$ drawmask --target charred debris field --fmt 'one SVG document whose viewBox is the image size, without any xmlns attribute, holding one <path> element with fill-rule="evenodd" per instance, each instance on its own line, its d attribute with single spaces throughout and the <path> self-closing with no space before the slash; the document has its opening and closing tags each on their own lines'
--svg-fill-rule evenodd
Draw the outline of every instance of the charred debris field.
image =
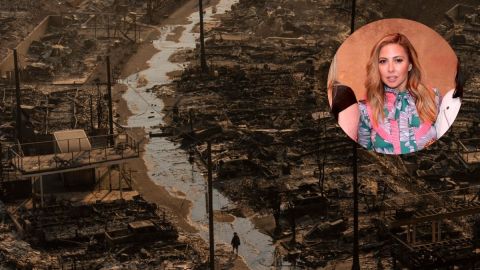
<svg viewBox="0 0 480 270">
<path fill-rule="evenodd" d="M 0 1 L 0 157 L 0 269 L 209 269 L 209 240 L 203 221 L 207 219 L 204 202 L 183 191 L 181 186 L 201 186 L 200 192 L 206 192 L 210 142 L 213 189 L 223 197 L 213 211 L 213 221 L 222 231 L 215 231 L 215 269 L 348 269 L 355 260 L 353 163 L 357 166 L 358 190 L 358 255 L 361 269 L 475 269 L 479 266 L 480 214 L 480 109 L 480 6 L 477 1 L 355 1 L 355 28 L 383 18 L 404 18 L 416 20 L 432 28 L 445 38 L 456 53 L 466 80 L 461 110 L 449 132 L 428 148 L 415 154 L 394 156 L 376 154 L 358 147 L 355 161 L 351 141 L 338 126 L 330 111 L 326 90 L 329 67 L 336 50 L 349 35 L 353 1 L 333 0 L 276 0 L 202 1 L 205 12 L 205 63 L 208 68 L 202 72 L 197 0 L 119 0 Z M 150 164 L 145 155 L 158 144 L 158 136 L 180 157 L 173 162 L 189 164 L 168 187 L 156 182 L 174 169 Z M 237 226 L 249 226 L 245 233 L 258 232 L 267 239 L 261 248 L 246 235 L 239 234 L 241 242 L 238 257 L 231 252 L 230 239 Z M 154 82 L 144 70 L 158 72 L 167 65 L 179 67 L 160 80 Z M 168 59 L 155 59 L 156 53 L 173 49 Z M 189 182 L 195 173 L 205 176 L 205 181 Z M 132 108 L 132 98 L 145 105 Z M 194 32 L 193 39 L 183 37 L 186 31 Z M 167 154 L 157 149 L 153 156 Z"/>
</svg>

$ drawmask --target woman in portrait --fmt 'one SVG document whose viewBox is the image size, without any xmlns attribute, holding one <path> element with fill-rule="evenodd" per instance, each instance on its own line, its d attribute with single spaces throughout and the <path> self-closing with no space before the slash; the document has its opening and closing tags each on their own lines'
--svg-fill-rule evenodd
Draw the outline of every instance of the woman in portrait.
<svg viewBox="0 0 480 270">
<path fill-rule="evenodd" d="M 359 101 L 360 119 L 358 126 L 358 143 L 366 148 L 380 153 L 393 154 L 405 154 L 420 150 L 437 140 L 437 133 L 434 125 L 439 111 L 440 95 L 438 90 L 426 87 L 422 81 L 422 73 L 416 50 L 405 35 L 398 33 L 386 35 L 377 42 L 371 52 L 367 65 L 367 75 L 365 86 L 367 93 L 366 100 Z"/>
</svg>

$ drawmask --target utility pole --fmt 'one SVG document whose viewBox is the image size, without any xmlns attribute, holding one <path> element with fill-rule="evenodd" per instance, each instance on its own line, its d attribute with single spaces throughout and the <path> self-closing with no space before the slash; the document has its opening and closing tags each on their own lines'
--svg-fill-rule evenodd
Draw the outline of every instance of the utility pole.
<svg viewBox="0 0 480 270">
<path fill-rule="evenodd" d="M 15 74 L 16 94 L 16 126 L 16 136 L 17 140 L 21 143 L 23 140 L 21 130 L 22 125 L 21 112 L 21 103 L 20 82 L 18 64 L 18 59 L 17 50 L 15 49 L 13 50 L 14 58 L 14 68 Z"/>
<path fill-rule="evenodd" d="M 325 176 L 325 170 L 326 154 L 325 149 L 324 151 L 325 146 L 325 142 L 322 142 L 322 138 L 325 139 L 325 129 L 322 131 L 323 135 L 324 136 L 320 135 L 320 131 L 322 122 L 320 118 L 318 119 L 319 135 L 319 142 L 318 151 L 316 156 L 317 160 L 318 176 L 318 183 L 320 186 L 320 191 L 323 197 L 324 196 L 325 196 L 324 188 Z M 324 150 L 323 153 L 323 160 L 321 160 L 321 150 Z M 322 147 L 320 146 L 323 145 Z"/>
<path fill-rule="evenodd" d="M 92 132 L 94 128 L 93 119 L 93 99 L 92 94 L 89 95 L 89 99 L 90 115 L 90 128 L 91 132 Z"/>
<path fill-rule="evenodd" d="M 153 14 L 152 7 L 152 0 L 148 0 L 147 5 L 147 14 L 149 19 L 149 23 L 152 23 L 153 19 L 153 15 L 152 12 Z"/>
<path fill-rule="evenodd" d="M 133 14 L 134 18 L 133 16 L 134 28 L 134 40 L 136 44 L 137 42 L 137 26 L 136 17 L 136 13 Z"/>
<path fill-rule="evenodd" d="M 103 117 L 102 118 L 103 114 L 103 96 L 100 91 L 100 83 L 98 79 L 95 80 L 95 81 L 97 89 L 97 105 L 96 103 L 97 111 L 97 128 L 100 129 L 102 125 Z"/>
<path fill-rule="evenodd" d="M 359 253 L 359 238 L 358 225 L 359 221 L 358 204 L 358 190 L 357 167 L 357 146 L 355 141 L 352 141 L 353 159 L 353 198 L 354 196 L 353 208 L 354 214 L 353 212 L 354 220 L 353 224 L 354 226 L 353 231 L 354 235 L 353 240 L 353 257 L 352 270 L 360 270 Z"/>
<path fill-rule="evenodd" d="M 356 4 L 356 0 L 352 0 L 352 5 L 351 16 L 351 20 L 350 29 L 351 27 L 350 36 L 355 30 L 355 22 Z"/>
<path fill-rule="evenodd" d="M 210 270 L 214 270 L 215 261 L 214 250 L 214 231 L 213 214 L 213 210 L 212 177 L 212 171 L 211 148 L 211 142 L 209 141 L 207 142 L 208 174 L 208 201 L 209 223 L 209 243 L 210 259 L 209 263 L 210 267 Z"/>
<path fill-rule="evenodd" d="M 208 67 L 206 61 L 205 52 L 204 33 L 203 11 L 203 0 L 199 0 L 199 7 L 200 27 L 200 55 L 201 67 L 202 73 L 207 73 L 208 71 Z"/>
<path fill-rule="evenodd" d="M 112 102 L 111 83 L 111 79 L 110 62 L 110 58 L 111 57 L 107 56 L 107 79 L 108 99 L 109 119 L 109 130 L 110 138 L 111 138 L 110 142 L 113 146 L 113 115 Z"/>
<path fill-rule="evenodd" d="M 47 94 L 46 97 L 46 108 L 44 118 L 44 130 L 45 130 L 44 134 L 48 134 L 48 122 L 49 106 L 48 108 L 49 102 L 49 94 Z"/>
<path fill-rule="evenodd" d="M 0 142 L 0 194 L 4 195 L 3 192 L 3 187 L 2 183 L 7 179 L 4 179 L 3 170 L 3 152 L 2 145 Z"/>
<path fill-rule="evenodd" d="M 353 206 L 354 222 L 353 234 L 354 232 L 353 247 L 353 255 L 352 270 L 360 270 L 359 253 L 359 242 L 358 221 L 359 223 L 358 216 L 358 190 L 357 167 L 357 143 L 354 141 L 352 141 L 353 175 L 353 195 L 354 199 Z M 355 20 L 356 0 L 352 0 L 351 23 L 351 27 L 350 36 L 355 30 Z"/>
<path fill-rule="evenodd" d="M 288 211 L 292 233 L 292 237 L 290 242 L 293 247 L 295 247 L 297 242 L 296 241 L 296 225 L 295 210 L 295 206 L 292 199 L 290 197 L 288 207 Z"/>
<path fill-rule="evenodd" d="M 96 40 L 97 38 L 97 16 L 95 13 L 94 18 L 94 36 Z"/>
</svg>

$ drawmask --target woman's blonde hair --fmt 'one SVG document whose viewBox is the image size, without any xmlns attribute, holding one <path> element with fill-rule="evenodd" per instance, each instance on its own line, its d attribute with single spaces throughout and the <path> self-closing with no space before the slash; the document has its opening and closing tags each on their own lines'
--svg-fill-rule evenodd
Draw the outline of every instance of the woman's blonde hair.
<svg viewBox="0 0 480 270">
<path fill-rule="evenodd" d="M 380 39 L 371 51 L 370 58 L 367 64 L 367 78 L 365 82 L 365 87 L 367 91 L 367 100 L 372 111 L 372 122 L 377 125 L 379 114 L 383 119 L 385 115 L 383 110 L 385 97 L 384 92 L 384 85 L 381 79 L 379 69 L 379 58 L 380 50 L 385 46 L 389 44 L 398 44 L 404 48 L 408 56 L 409 61 L 412 67 L 407 76 L 407 89 L 414 98 L 417 111 L 421 120 L 424 122 L 428 121 L 432 123 L 436 121 L 437 109 L 435 103 L 435 96 L 434 92 L 426 88 L 422 83 L 422 72 L 416 51 L 405 35 L 399 33 L 389 34 Z"/>
</svg>

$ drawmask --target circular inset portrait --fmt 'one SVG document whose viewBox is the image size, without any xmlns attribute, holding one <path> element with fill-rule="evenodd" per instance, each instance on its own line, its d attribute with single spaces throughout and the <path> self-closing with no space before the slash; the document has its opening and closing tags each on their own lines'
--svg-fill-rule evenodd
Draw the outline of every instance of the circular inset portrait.
<svg viewBox="0 0 480 270">
<path fill-rule="evenodd" d="M 462 90 L 457 81 L 459 73 L 457 56 L 447 42 L 433 30 L 420 23 L 404 19 L 384 19 L 364 26 L 356 31 L 340 46 L 331 64 L 327 84 L 328 98 L 333 114 L 337 119 L 340 126 L 348 136 L 367 149 L 386 154 L 405 154 L 418 151 L 430 145 L 447 131 L 456 117 L 460 108 Z"/>
</svg>

